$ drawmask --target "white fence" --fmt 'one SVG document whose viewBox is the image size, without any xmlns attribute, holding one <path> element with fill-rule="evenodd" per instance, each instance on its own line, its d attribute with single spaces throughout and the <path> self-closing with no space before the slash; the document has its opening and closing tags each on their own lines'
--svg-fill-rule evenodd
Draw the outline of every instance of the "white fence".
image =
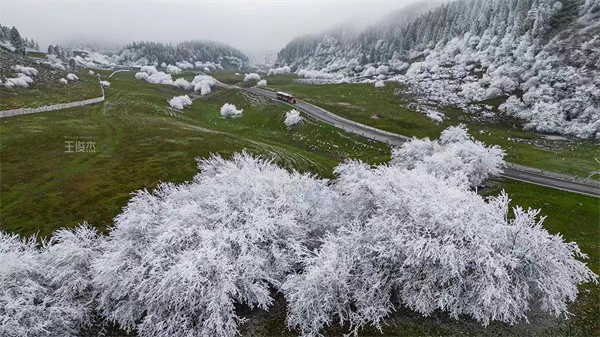
<svg viewBox="0 0 600 337">
<path fill-rule="evenodd" d="M 105 100 L 104 89 L 102 85 L 100 85 L 102 92 L 102 96 L 100 97 L 85 100 L 58 104 L 43 106 L 35 108 L 23 108 L 15 109 L 0 111 L 0 118 L 10 117 L 15 116 L 35 113 L 52 111 L 65 109 L 82 106 L 88 105 L 104 101 Z"/>
</svg>

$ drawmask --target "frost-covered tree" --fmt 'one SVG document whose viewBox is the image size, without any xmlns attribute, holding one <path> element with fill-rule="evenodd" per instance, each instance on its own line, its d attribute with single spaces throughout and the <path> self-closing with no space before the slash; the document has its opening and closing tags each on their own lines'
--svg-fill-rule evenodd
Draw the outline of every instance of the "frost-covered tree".
<svg viewBox="0 0 600 337">
<path fill-rule="evenodd" d="M 86 224 L 75 229 L 56 231 L 51 239 L 38 245 L 35 237 L 23 240 L 17 235 L 0 232 L 0 336 L 74 336 L 96 315 L 140 336 L 234 336 L 243 320 L 235 310 L 240 307 L 268 309 L 273 302 L 271 290 L 282 291 L 288 302 L 288 325 L 307 335 L 315 335 L 332 322 L 348 325 L 355 332 L 368 323 L 378 327 L 390 312 L 403 305 L 426 316 L 439 309 L 456 319 L 465 314 L 485 325 L 492 321 L 514 323 L 525 318 L 532 305 L 555 315 L 567 315 L 567 304 L 577 299 L 577 285 L 598 279 L 577 257 L 585 258 L 575 243 L 565 243 L 561 236 L 548 234 L 537 210 L 509 209 L 509 199 L 504 193 L 486 200 L 470 189 L 462 175 L 437 174 L 424 165 L 385 165 L 374 167 L 351 161 L 336 167 L 337 178 L 331 181 L 280 168 L 272 162 L 241 153 L 228 160 L 216 156 L 199 162 L 200 171 L 191 182 L 160 184 L 154 192 L 138 191 L 118 216 L 108 236 L 103 236 Z M 464 143 L 468 135 L 463 127 L 446 130 L 439 144 Z"/>
<path fill-rule="evenodd" d="M 472 188 L 481 185 L 488 177 L 498 175 L 504 165 L 504 151 L 497 145 L 487 147 L 481 142 L 476 140 L 469 134 L 466 125 L 461 125 L 448 128 L 441 133 L 439 140 L 421 139 L 414 138 L 398 148 L 392 150 L 392 157 L 390 164 L 410 169 L 421 168 L 441 178 L 454 177 L 462 179 Z"/>
<path fill-rule="evenodd" d="M 183 95 L 179 96 L 175 96 L 170 100 L 168 102 L 171 107 L 178 110 L 183 110 L 184 107 L 187 106 L 191 105 L 193 103 L 189 96 L 187 95 Z"/>
<path fill-rule="evenodd" d="M 0 231 L 0 306 L 0 336 L 78 336 L 80 328 L 90 323 L 92 312 L 94 308 L 94 294 L 91 282 L 90 264 L 100 253 L 102 239 L 96 230 L 86 224 L 73 230 L 62 230 L 55 232 L 52 239 L 39 245 L 35 236 L 26 239 Z"/>
<path fill-rule="evenodd" d="M 180 74 L 182 70 L 178 67 L 174 65 L 169 64 L 166 68 L 166 72 L 170 74 L 175 75 Z"/>
<path fill-rule="evenodd" d="M 17 53 L 25 54 L 26 48 L 18 30 L 15 26 L 13 26 L 10 31 L 10 42 L 15 49 Z"/>
<path fill-rule="evenodd" d="M 267 71 L 267 76 L 269 76 L 281 74 L 287 74 L 291 73 L 291 68 L 288 66 L 284 66 L 282 67 L 274 68 L 270 68 L 268 72 Z"/>
<path fill-rule="evenodd" d="M 206 95 L 211 92 L 213 86 L 216 85 L 217 81 L 212 77 L 207 75 L 196 75 L 192 81 L 192 84 L 195 92 L 200 92 L 202 96 Z"/>
<path fill-rule="evenodd" d="M 152 42 L 134 42 L 129 44 L 113 58 L 119 64 L 131 66 L 155 65 L 168 64 L 176 64 L 179 68 L 184 69 L 193 68 L 204 69 L 209 64 L 221 69 L 235 70 L 239 70 L 248 65 L 248 57 L 240 51 L 225 44 L 212 41 L 204 41 L 197 40 L 181 42 L 175 45 Z"/>
<path fill-rule="evenodd" d="M 420 3 L 392 14 L 369 28 L 357 33 L 346 30 L 326 32 L 292 40 L 278 55 L 278 64 L 287 64 L 293 68 L 321 72 L 332 77 L 341 74 L 360 80 L 360 76 L 388 76 L 393 73 L 392 79 L 404 83 L 419 100 L 430 105 L 457 106 L 468 112 L 469 103 L 507 96 L 518 96 L 522 103 L 500 111 L 522 120 L 524 128 L 547 133 L 558 133 L 581 138 L 600 139 L 600 26 L 596 25 L 600 18 L 600 5 L 597 0 L 574 0 L 570 1 L 540 0 L 459 0 L 441 4 L 433 2 L 428 7 Z"/>
<path fill-rule="evenodd" d="M 577 285 L 598 279 L 577 257 L 585 257 L 574 242 L 566 243 L 560 235 L 551 235 L 542 226 L 544 218 L 538 218 L 538 210 L 526 210 L 516 207 L 509 218 L 509 199 L 504 193 L 487 201 L 453 177 L 441 179 L 420 167 L 410 170 L 395 166 L 383 166 L 372 169 L 363 164 L 352 162 L 336 168 L 339 177 L 335 182 L 335 188 L 341 196 L 338 204 L 345 223 L 337 232 L 325 236 L 321 247 L 305 259 L 303 271 L 289 277 L 282 288 L 288 303 L 287 325 L 307 335 L 318 335 L 323 327 L 332 323 L 347 324 L 355 333 L 365 325 L 370 324 L 380 329 L 384 318 L 398 307 L 405 306 L 426 316 L 440 309 L 456 319 L 465 314 L 486 325 L 493 320 L 514 323 L 524 318 L 533 304 L 556 316 L 568 314 L 567 303 L 574 301 L 578 292 Z"/>
<path fill-rule="evenodd" d="M 233 104 L 229 103 L 225 103 L 221 108 L 220 111 L 221 115 L 225 118 L 234 118 L 241 117 L 243 112 L 243 109 L 237 109 L 237 107 Z"/>
<path fill-rule="evenodd" d="M 245 73 L 244 82 L 260 81 L 261 79 L 260 75 L 256 73 L 247 73 L 246 75 Z"/>
<path fill-rule="evenodd" d="M 153 193 L 139 191 L 115 220 L 102 257 L 94 263 L 95 281 L 98 288 L 100 309 L 109 320 L 117 323 L 128 332 L 136 328 L 139 336 L 234 336 L 242 319 L 235 313 L 235 304 L 267 309 L 272 303 L 269 287 L 277 287 L 284 282 L 287 274 L 300 267 L 299 260 L 308 248 L 317 244 L 317 238 L 327 227 L 328 205 L 331 192 L 324 181 L 320 181 L 309 175 L 286 171 L 268 161 L 256 159 L 246 154 L 236 154 L 231 161 L 216 157 L 200 161 L 201 172 L 190 182 L 179 185 L 162 183 Z"/>
<path fill-rule="evenodd" d="M 304 121 L 299 111 L 295 109 L 291 110 L 286 112 L 286 118 L 284 122 L 285 125 L 289 128 L 300 124 Z"/>
</svg>

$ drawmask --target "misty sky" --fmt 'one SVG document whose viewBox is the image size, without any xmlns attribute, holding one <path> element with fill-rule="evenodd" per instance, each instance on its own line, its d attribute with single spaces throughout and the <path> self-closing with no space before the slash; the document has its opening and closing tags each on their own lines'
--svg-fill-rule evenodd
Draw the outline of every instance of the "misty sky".
<svg viewBox="0 0 600 337">
<path fill-rule="evenodd" d="M 133 41 L 148 40 L 166 42 L 175 42 L 191 39 L 208 39 L 224 42 L 246 51 L 279 50 L 291 39 L 299 35 L 315 32 L 348 22 L 354 22 L 362 28 L 392 11 L 410 3 L 429 0 L 367 1 L 152 1 L 54 1 L 0 0 L 0 23 L 6 26 L 17 26 L 22 36 L 36 39 L 44 49 L 50 44 L 63 44 L 75 41 L 95 41 L 105 44 L 122 44 Z"/>
</svg>

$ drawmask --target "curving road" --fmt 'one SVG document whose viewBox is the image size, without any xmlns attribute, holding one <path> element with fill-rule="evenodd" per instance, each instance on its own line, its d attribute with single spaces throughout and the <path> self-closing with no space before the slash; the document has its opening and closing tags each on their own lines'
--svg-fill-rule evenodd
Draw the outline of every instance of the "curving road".
<svg viewBox="0 0 600 337">
<path fill-rule="evenodd" d="M 595 197 L 600 197 L 600 182 L 541 170 L 513 164 L 507 164 L 507 166 L 503 171 L 502 177 L 552 188 Z M 313 117 L 351 133 L 360 135 L 373 140 L 383 142 L 392 146 L 399 146 L 410 138 L 408 137 L 385 131 L 352 121 L 334 114 L 326 110 L 312 104 L 298 100 L 296 104 L 291 105 Z M 262 89 L 254 87 L 246 89 L 248 92 L 275 100 L 284 104 L 289 104 L 276 99 L 276 93 Z M 219 82 L 219 86 L 229 88 L 233 87 Z"/>
</svg>

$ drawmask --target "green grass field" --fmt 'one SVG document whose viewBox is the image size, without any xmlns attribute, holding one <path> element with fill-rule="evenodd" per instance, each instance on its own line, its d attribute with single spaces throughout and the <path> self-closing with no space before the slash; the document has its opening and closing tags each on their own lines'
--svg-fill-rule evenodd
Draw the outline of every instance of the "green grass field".
<svg viewBox="0 0 600 337">
<path fill-rule="evenodd" d="M 39 71 L 38 75 L 31 78 L 35 81 L 27 88 L 19 88 L 21 87 L 7 88 L 0 85 L 0 110 L 4 110 L 28 107 L 32 108 L 60 103 L 65 103 L 93 98 L 101 96 L 101 89 L 97 77 L 89 74 L 87 70 L 73 72 L 80 78 L 76 81 L 70 81 L 66 84 L 58 83 L 59 79 L 65 77 L 68 72 L 60 71 L 53 73 L 49 70 L 47 66 L 37 65 L 33 66 Z"/>
<path fill-rule="evenodd" d="M 154 188 L 159 181 L 179 182 L 191 179 L 198 170 L 195 157 L 207 158 L 212 152 L 226 156 L 243 150 L 273 158 L 287 168 L 313 172 L 325 177 L 331 177 L 333 167 L 346 158 L 358 158 L 374 164 L 389 159 L 389 150 L 387 146 L 354 136 L 313 120 L 307 120 L 305 124 L 289 131 L 284 125 L 286 107 L 247 96 L 240 90 L 222 90 L 197 100 L 181 114 L 168 106 L 167 100 L 184 92 L 173 87 L 154 85 L 134 79 L 134 72 L 121 72 L 112 77 L 105 102 L 80 108 L 0 119 L 1 166 L 0 202 L 1 206 L 0 229 L 27 235 L 38 232 L 44 236 L 61 227 L 71 227 L 85 220 L 102 229 L 107 227 L 137 189 Z M 231 102 L 244 109 L 243 117 L 231 120 L 220 118 L 219 107 L 226 102 Z M 95 152 L 69 153 L 76 141 L 95 143 Z"/>
<path fill-rule="evenodd" d="M 442 130 L 449 126 L 463 123 L 467 125 L 474 137 L 488 144 L 500 145 L 507 153 L 506 161 L 541 169 L 587 177 L 593 172 L 600 170 L 600 165 L 594 158 L 600 159 L 600 148 L 595 141 L 570 140 L 550 140 L 539 134 L 523 130 L 518 121 L 505 119 L 493 124 L 467 119 L 459 109 L 451 108 L 443 110 L 448 118 L 442 123 L 436 123 L 424 115 L 405 107 L 411 98 L 404 95 L 398 95 L 399 84 L 388 83 L 384 88 L 377 89 L 371 84 L 337 84 L 315 85 L 289 84 L 269 84 L 269 88 L 288 92 L 303 100 L 310 102 L 346 118 L 384 130 L 408 136 L 437 138 Z M 499 102 L 487 102 L 497 106 Z M 594 179 L 600 179 L 600 175 L 596 175 Z"/>
<path fill-rule="evenodd" d="M 332 168 L 347 158 L 357 158 L 373 164 L 388 161 L 389 147 L 344 132 L 310 118 L 301 126 L 288 130 L 283 123 L 287 106 L 249 95 L 240 89 L 217 89 L 210 95 L 197 99 L 181 113 L 171 109 L 166 100 L 187 93 L 174 87 L 151 84 L 134 79 L 135 72 L 120 72 L 111 78 L 105 102 L 80 108 L 0 119 L 0 229 L 27 235 L 39 232 L 42 237 L 61 227 L 72 227 L 85 220 L 104 231 L 137 189 L 153 189 L 161 181 L 179 182 L 190 180 L 198 171 L 195 157 L 205 158 L 214 152 L 226 157 L 243 150 L 270 158 L 289 169 L 311 172 L 323 177 L 332 177 Z M 513 326 L 495 323 L 486 328 L 468 319 L 456 321 L 441 313 L 425 318 L 403 308 L 390 317 L 384 330 L 386 336 L 460 335 L 471 336 L 592 336 L 600 329 L 599 289 L 597 285 L 586 285 L 571 309 L 574 316 L 568 321 L 533 312 L 529 324 L 523 323 Z M 277 75 L 266 78 L 269 83 L 330 110 L 361 122 L 365 119 L 374 126 L 409 135 L 436 137 L 446 125 L 437 125 L 422 115 L 399 107 L 403 99 L 393 95 L 394 86 L 388 85 L 380 92 L 371 85 L 310 86 L 291 84 L 295 75 Z M 552 233 L 561 233 L 567 241 L 575 241 L 590 258 L 588 262 L 594 272 L 600 273 L 600 203 L 598 199 L 509 180 L 497 179 L 479 193 L 496 196 L 503 188 L 511 195 L 512 204 L 542 209 L 541 214 L 549 216 L 543 224 Z M 568 171 L 585 172 L 588 159 L 595 154 L 584 142 L 571 150 L 545 156 L 539 149 L 528 149 L 522 145 L 511 150 L 509 160 L 540 161 Z M 250 320 L 242 328 L 242 334 L 255 336 L 298 335 L 285 327 L 285 300 L 277 294 L 274 307 L 267 313 L 257 309 L 241 313 Z M 470 127 L 476 137 L 489 143 L 503 138 L 529 135 L 518 128 L 493 126 L 488 131 L 491 135 L 477 133 L 485 126 L 471 123 Z M 222 119 L 218 110 L 226 101 L 244 109 L 243 117 L 235 119 Z M 95 152 L 68 152 L 71 142 L 94 143 Z M 334 324 L 325 334 L 338 337 L 347 330 Z M 25 104 L 31 99 L 26 95 L 16 95 L 13 104 Z M 360 336 L 381 335 L 377 331 L 367 328 Z M 176 77 L 193 78 L 193 72 L 185 72 Z M 450 119 L 459 119 L 449 110 Z M 225 71 L 214 76 L 230 76 Z M 101 72 L 103 79 L 111 72 Z"/>
</svg>

